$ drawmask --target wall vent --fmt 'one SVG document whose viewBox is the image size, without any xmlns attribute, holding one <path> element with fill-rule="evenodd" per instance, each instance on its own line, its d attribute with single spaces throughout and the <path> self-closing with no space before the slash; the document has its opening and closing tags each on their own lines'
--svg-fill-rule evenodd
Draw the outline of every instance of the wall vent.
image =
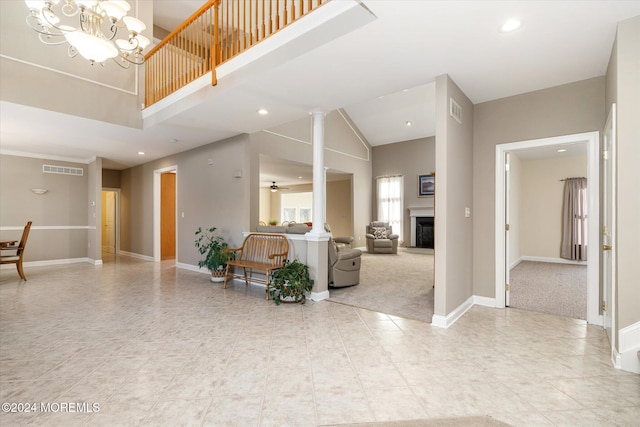
<svg viewBox="0 0 640 427">
<path fill-rule="evenodd" d="M 450 98 L 450 114 L 458 123 L 462 124 L 462 107 L 457 104 L 453 99 L 454 98 Z"/>
<path fill-rule="evenodd" d="M 83 176 L 84 172 L 83 168 L 67 167 L 43 164 L 43 172 L 46 173 L 58 174 L 78 176 Z"/>
</svg>

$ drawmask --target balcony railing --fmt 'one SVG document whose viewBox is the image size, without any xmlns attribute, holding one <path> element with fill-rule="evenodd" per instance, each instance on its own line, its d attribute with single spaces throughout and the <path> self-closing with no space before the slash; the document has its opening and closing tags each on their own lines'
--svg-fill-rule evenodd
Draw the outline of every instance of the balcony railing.
<svg viewBox="0 0 640 427">
<path fill-rule="evenodd" d="M 145 106 L 150 106 L 211 71 L 212 75 L 212 85 L 216 84 L 215 67 L 238 55 L 257 43 L 276 33 L 323 4 L 327 3 L 331 0 L 209 0 L 204 5 L 149 52 L 145 58 Z"/>
</svg>

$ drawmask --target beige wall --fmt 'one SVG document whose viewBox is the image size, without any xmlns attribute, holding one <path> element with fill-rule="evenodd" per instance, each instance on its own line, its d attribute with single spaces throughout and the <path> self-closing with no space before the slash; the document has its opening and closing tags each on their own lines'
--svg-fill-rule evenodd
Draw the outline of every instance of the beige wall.
<svg viewBox="0 0 640 427">
<path fill-rule="evenodd" d="M 408 207 L 433 207 L 434 197 L 418 197 L 418 176 L 435 172 L 435 137 L 429 137 L 420 139 L 373 147 L 372 178 L 372 206 L 373 218 L 377 220 L 376 191 L 376 177 L 387 175 L 404 175 L 404 196 L 403 234 L 402 239 L 407 247 L 411 240 L 410 219 Z"/>
<path fill-rule="evenodd" d="M 595 78 L 475 105 L 474 109 L 473 150 L 473 203 L 474 207 L 473 224 L 473 263 L 474 295 L 495 298 L 495 155 L 496 145 L 506 143 L 593 131 L 602 131 L 605 119 L 605 77 Z"/>
<path fill-rule="evenodd" d="M 104 169 L 102 171 L 102 182 L 103 188 L 120 188 L 121 184 L 120 182 L 121 172 L 120 170 Z"/>
<path fill-rule="evenodd" d="M 615 88 L 616 94 L 606 97 L 617 102 L 618 117 L 617 130 L 617 176 L 616 181 L 618 193 L 617 203 L 617 267 L 617 288 L 618 294 L 617 327 L 621 329 L 640 322 L 640 264 L 637 260 L 640 231 L 638 216 L 640 209 L 640 171 L 638 165 L 640 157 L 640 16 L 618 23 L 616 43 L 612 57 L 617 64 L 609 69 L 615 75 L 608 76 L 608 88 Z"/>
<path fill-rule="evenodd" d="M 153 257 L 153 192 L 154 170 L 177 165 L 177 262 L 196 265 L 200 257 L 193 244 L 195 231 L 199 226 L 208 227 L 215 226 L 230 245 L 240 245 L 243 239 L 242 232 L 249 229 L 249 183 L 251 179 L 251 172 L 245 163 L 246 153 L 249 149 L 249 135 L 242 135 L 217 142 L 122 171 L 121 180 L 121 250 L 146 256 Z M 243 170 L 243 178 L 234 178 L 235 170 Z M 208 158 L 213 159 L 213 165 L 208 164 Z"/>
<path fill-rule="evenodd" d="M 19 240 L 24 226 L 28 220 L 33 222 L 24 257 L 25 262 L 81 258 L 87 257 L 88 225 L 88 166 L 83 164 L 5 155 L 0 155 L 0 236 L 2 240 L 15 239 Z M 80 168 L 84 169 L 83 176 L 62 175 L 45 173 L 41 170 L 43 164 Z M 49 190 L 45 195 L 37 195 L 32 192 L 31 188 L 44 188 Z"/>
<path fill-rule="evenodd" d="M 522 256 L 550 258 L 560 258 L 560 250 L 562 234 L 562 222 L 564 183 L 559 180 L 569 177 L 587 177 L 587 156 L 575 156 L 549 159 L 531 160 L 522 161 L 522 178 L 520 190 L 521 197 L 520 222 L 521 250 Z M 588 185 L 598 185 L 598 183 L 588 183 Z"/>
<path fill-rule="evenodd" d="M 435 229 L 435 296 L 434 311 L 435 315 L 446 316 L 470 298 L 473 294 L 472 266 L 473 262 L 472 252 L 473 182 L 472 178 L 473 162 L 473 127 L 475 115 L 472 103 L 449 76 L 443 75 L 436 78 L 436 156 Z M 462 107 L 462 124 L 458 123 L 448 113 L 451 98 Z M 465 218 L 464 214 L 465 208 L 471 208 L 471 218 Z"/>
</svg>

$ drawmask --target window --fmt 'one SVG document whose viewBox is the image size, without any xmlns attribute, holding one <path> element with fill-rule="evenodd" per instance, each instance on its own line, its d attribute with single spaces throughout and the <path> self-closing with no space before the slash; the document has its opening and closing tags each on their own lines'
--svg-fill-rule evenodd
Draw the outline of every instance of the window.
<svg viewBox="0 0 640 427">
<path fill-rule="evenodd" d="M 403 195 L 404 189 L 403 180 L 403 176 L 391 176 L 389 177 L 381 177 L 377 178 L 377 212 L 378 216 L 377 220 L 388 222 L 392 229 L 394 234 L 398 234 L 402 241 Z"/>
<path fill-rule="evenodd" d="M 311 222 L 312 220 L 312 192 L 305 192 L 301 193 L 281 193 L 280 197 L 281 207 L 281 222 L 288 221 L 288 222 L 295 221 L 296 223 Z"/>
</svg>

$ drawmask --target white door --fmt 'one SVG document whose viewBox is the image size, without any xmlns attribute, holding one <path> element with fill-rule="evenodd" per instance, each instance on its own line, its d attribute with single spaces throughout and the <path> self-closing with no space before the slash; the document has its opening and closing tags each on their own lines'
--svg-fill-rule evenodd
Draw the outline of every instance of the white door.
<svg viewBox="0 0 640 427">
<path fill-rule="evenodd" d="M 603 281 L 602 310 L 604 326 L 610 341 L 612 350 L 616 347 L 615 336 L 615 307 L 614 298 L 616 293 L 615 258 L 616 254 L 615 247 L 616 227 L 615 216 L 616 186 L 614 181 L 616 164 L 616 104 L 612 104 L 604 129 L 603 158 L 603 201 L 604 205 L 603 214 L 602 246 L 603 254 L 603 268 L 602 275 Z"/>
</svg>

